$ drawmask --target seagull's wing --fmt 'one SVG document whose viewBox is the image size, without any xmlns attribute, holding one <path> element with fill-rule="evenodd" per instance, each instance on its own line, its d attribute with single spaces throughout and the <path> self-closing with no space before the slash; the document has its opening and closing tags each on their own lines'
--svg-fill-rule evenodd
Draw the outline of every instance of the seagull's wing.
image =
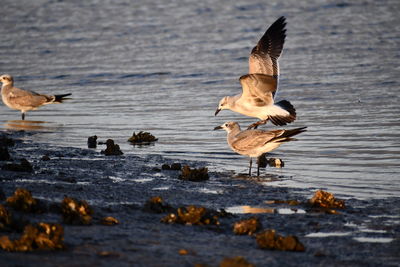
<svg viewBox="0 0 400 267">
<path fill-rule="evenodd" d="M 246 151 L 258 148 L 263 146 L 278 136 L 283 135 L 281 134 L 285 131 L 283 130 L 274 130 L 270 131 L 254 130 L 245 130 L 236 135 L 231 141 L 231 145 L 235 150 L 240 151 Z"/>
<path fill-rule="evenodd" d="M 285 26 L 286 26 L 285 17 L 282 16 L 271 25 L 259 41 L 256 46 L 252 49 L 251 54 L 249 58 L 249 73 L 260 73 L 278 77 L 279 73 L 278 59 L 281 54 L 283 47 L 286 35 L 286 31 Z"/>
<path fill-rule="evenodd" d="M 261 74 L 248 74 L 240 77 L 240 81 L 243 90 L 241 98 L 248 103 L 255 106 L 261 106 L 270 105 L 274 104 L 274 97 L 277 87 L 277 79 L 273 76 Z"/>
<path fill-rule="evenodd" d="M 8 96 L 9 101 L 16 104 L 23 106 L 30 107 L 37 107 L 46 104 L 47 102 L 51 102 L 54 97 L 46 95 L 39 94 L 35 92 L 26 90 L 24 90 L 14 87 L 11 91 Z"/>
</svg>

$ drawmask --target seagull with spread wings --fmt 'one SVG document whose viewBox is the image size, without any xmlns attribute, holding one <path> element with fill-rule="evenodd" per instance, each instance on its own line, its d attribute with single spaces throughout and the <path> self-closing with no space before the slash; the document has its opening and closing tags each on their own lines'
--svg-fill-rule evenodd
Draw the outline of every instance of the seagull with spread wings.
<svg viewBox="0 0 400 267">
<path fill-rule="evenodd" d="M 22 120 L 26 119 L 25 118 L 25 113 L 30 110 L 34 110 L 38 108 L 43 105 L 60 103 L 67 98 L 64 97 L 71 95 L 70 93 L 66 94 L 58 95 L 52 95 L 40 94 L 32 91 L 26 90 L 21 89 L 14 87 L 14 81 L 12 76 L 6 74 L 0 76 L 0 82 L 2 83 L 1 92 L 2 100 L 5 105 L 12 109 L 20 110 L 22 114 Z"/>
<path fill-rule="evenodd" d="M 228 144 L 232 150 L 239 154 L 249 156 L 250 158 L 249 176 L 251 176 L 252 157 L 256 158 L 279 147 L 283 143 L 288 142 L 294 140 L 293 136 L 306 131 L 306 127 L 304 127 L 288 130 L 274 130 L 268 131 L 251 129 L 242 131 L 238 123 L 236 122 L 227 122 L 222 125 L 215 127 L 214 130 L 224 129 L 227 133 L 227 140 Z M 259 176 L 259 166 L 258 164 L 257 172 L 257 176 Z"/>
<path fill-rule="evenodd" d="M 259 118 L 259 121 L 249 126 L 249 128 L 255 128 L 259 125 L 264 124 L 269 120 L 275 125 L 281 126 L 293 122 L 296 118 L 296 111 L 292 104 L 285 99 L 275 103 L 274 99 L 277 91 L 279 71 L 278 59 L 281 54 L 286 35 L 286 27 L 285 17 L 279 17 L 268 29 L 251 52 L 249 59 L 249 73 L 240 77 L 240 81 L 243 90 L 240 94 L 233 96 L 226 96 L 221 99 L 215 114 L 216 116 L 221 110 L 228 109 L 243 114 L 247 116 Z"/>
</svg>

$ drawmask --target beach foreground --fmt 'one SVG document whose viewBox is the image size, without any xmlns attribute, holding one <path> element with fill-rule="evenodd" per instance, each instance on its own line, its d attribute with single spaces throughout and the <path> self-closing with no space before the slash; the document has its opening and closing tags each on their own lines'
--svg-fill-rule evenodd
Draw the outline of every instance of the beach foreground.
<svg viewBox="0 0 400 267">
<path fill-rule="evenodd" d="M 104 266 L 194 266 L 199 263 L 205 266 L 217 266 L 226 258 L 241 256 L 256 266 L 310 266 L 314 265 L 335 266 L 396 266 L 400 261 L 400 215 L 399 198 L 373 199 L 345 199 L 345 209 L 326 210 L 313 208 L 307 203 L 317 189 L 298 189 L 267 186 L 262 177 L 258 179 L 224 172 L 209 172 L 209 180 L 198 182 L 177 179 L 182 172 L 175 170 L 163 170 L 162 165 L 178 162 L 182 165 L 188 165 L 192 168 L 206 167 L 203 162 L 179 161 L 152 155 L 138 157 L 134 155 L 105 156 L 97 150 L 54 146 L 22 140 L 31 133 L 20 131 L 3 131 L 0 135 L 14 140 L 15 145 L 7 147 L 12 160 L 0 162 L 0 168 L 7 164 L 18 163 L 23 157 L 33 166 L 33 172 L 23 172 L 0 170 L 0 187 L 6 197 L 13 195 L 17 188 L 26 188 L 42 204 L 43 210 L 29 213 L 17 211 L 7 206 L 4 197 L 1 203 L 21 221 L 59 223 L 64 227 L 65 249 L 54 251 L 11 252 L 0 250 L 0 261 L 2 266 Z M 281 236 L 295 235 L 305 248 L 304 252 L 298 252 L 260 249 L 254 235 L 236 235 L 233 231 L 233 223 L 256 216 L 264 229 L 274 229 Z M 218 223 L 213 222 L 194 225 L 161 222 L 173 209 L 144 208 L 147 201 L 156 196 L 161 197 L 166 205 L 176 208 L 192 205 L 204 207 L 211 211 Z M 73 225 L 65 223 L 57 208 L 66 196 L 79 200 L 85 200 L 94 211 L 90 225 Z M 17 231 L 1 231 L 0 236 L 8 235 L 12 239 L 17 239 L 22 233 Z M 100 222 L 109 215 L 120 222 L 114 225 L 105 225 Z"/>
</svg>

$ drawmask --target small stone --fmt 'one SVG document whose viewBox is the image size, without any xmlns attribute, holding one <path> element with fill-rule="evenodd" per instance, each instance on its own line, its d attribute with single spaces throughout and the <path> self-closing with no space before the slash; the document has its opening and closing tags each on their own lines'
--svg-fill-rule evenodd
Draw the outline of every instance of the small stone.
<svg viewBox="0 0 400 267">
<path fill-rule="evenodd" d="M 204 167 L 202 168 L 197 169 L 195 168 L 191 169 L 189 166 L 185 165 L 182 169 L 182 172 L 180 176 L 179 175 L 179 179 L 183 180 L 194 181 L 196 182 L 201 181 L 205 181 L 209 179 L 208 170 L 208 169 Z"/>
<path fill-rule="evenodd" d="M 248 262 L 245 258 L 240 256 L 235 256 L 237 257 L 229 258 L 225 258 L 220 262 L 219 267 L 255 267 L 255 265 Z"/>
<path fill-rule="evenodd" d="M 87 144 L 88 144 L 88 148 L 96 148 L 97 146 L 97 138 L 99 138 L 95 135 L 93 136 L 88 137 Z"/>
<path fill-rule="evenodd" d="M 329 209 L 335 209 L 333 208 L 343 209 L 345 208 L 345 204 L 344 200 L 340 200 L 335 198 L 333 194 L 319 189 L 309 201 L 310 203 L 313 207 Z"/>
<path fill-rule="evenodd" d="M 244 234 L 251 235 L 253 234 L 262 228 L 262 226 L 259 220 L 259 218 L 255 217 L 251 217 L 251 218 L 238 221 L 234 223 L 233 228 L 233 232 L 238 235 L 246 235 Z"/>
<path fill-rule="evenodd" d="M 181 164 L 179 163 L 172 163 L 170 168 L 172 169 L 170 170 L 181 170 L 182 168 Z"/>
<path fill-rule="evenodd" d="M 116 218 L 109 216 L 104 218 L 101 221 L 101 222 L 103 225 L 107 225 L 109 226 L 119 224 L 119 222 Z"/>
<path fill-rule="evenodd" d="M 49 161 L 50 159 L 51 158 L 47 155 L 45 155 L 40 159 L 43 161 Z"/>
<path fill-rule="evenodd" d="M 266 230 L 256 235 L 256 241 L 260 248 L 265 249 L 273 250 L 292 251 L 296 251 L 301 252 L 305 251 L 305 249 L 304 245 L 300 242 L 296 236 L 288 236 L 284 237 L 277 234 L 276 234 L 275 230 L 270 229 L 272 230 Z"/>
<path fill-rule="evenodd" d="M 107 155 L 105 156 L 118 155 L 122 155 L 123 153 L 120 149 L 119 145 L 115 144 L 114 145 L 114 140 L 110 139 L 109 138 L 106 142 L 107 147 L 106 149 L 101 151 L 101 153 Z"/>
<path fill-rule="evenodd" d="M 174 211 L 174 210 L 169 204 L 165 203 L 163 199 L 159 196 L 155 196 L 157 197 L 153 197 L 146 201 L 146 202 L 144 205 L 143 210 L 147 212 L 158 213 L 162 213 Z"/>
<path fill-rule="evenodd" d="M 172 168 L 167 164 L 163 164 L 161 168 L 163 170 L 169 170 Z"/>
<path fill-rule="evenodd" d="M 188 255 L 189 253 L 189 251 L 185 249 L 180 249 L 178 253 L 181 255 Z"/>
<path fill-rule="evenodd" d="M 133 135 L 127 140 L 133 144 L 149 144 L 153 142 L 156 142 L 158 139 L 154 137 L 151 133 L 147 132 L 140 131 L 137 135 L 134 131 L 133 134 Z"/>
<path fill-rule="evenodd" d="M 174 223 L 192 225 L 219 225 L 220 223 L 218 219 L 218 212 L 212 211 L 200 206 L 191 205 L 186 207 L 181 207 L 177 209 L 176 213 L 171 213 L 162 219 L 161 221 L 165 223 Z"/>
</svg>

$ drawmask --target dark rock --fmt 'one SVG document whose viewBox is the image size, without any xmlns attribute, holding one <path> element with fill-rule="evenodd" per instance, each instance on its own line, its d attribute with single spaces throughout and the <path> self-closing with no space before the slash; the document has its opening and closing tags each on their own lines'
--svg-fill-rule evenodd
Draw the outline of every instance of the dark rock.
<svg viewBox="0 0 400 267">
<path fill-rule="evenodd" d="M 10 251 L 15 251 L 22 252 L 26 251 L 43 250 L 56 250 L 65 248 L 64 243 L 64 232 L 63 228 L 60 224 L 42 223 L 37 223 L 39 224 L 25 226 L 24 232 L 21 237 L 17 240 L 10 240 L 8 236 L 0 236 L 0 246 L 3 250 Z"/>
<path fill-rule="evenodd" d="M 151 133 L 147 132 L 140 131 L 137 135 L 134 131 L 133 134 L 133 135 L 127 140 L 133 144 L 149 144 L 158 140 L 158 139 L 154 137 Z"/>
<path fill-rule="evenodd" d="M 234 223 L 233 228 L 233 232 L 238 235 L 246 235 L 244 234 L 251 235 L 253 234 L 262 228 L 261 222 L 260 222 L 259 218 L 255 217 L 251 217 L 251 218 L 238 221 Z"/>
<path fill-rule="evenodd" d="M 220 262 L 219 267 L 255 267 L 255 265 L 248 262 L 245 258 L 240 256 L 235 256 L 237 257 L 229 258 L 225 258 Z"/>
<path fill-rule="evenodd" d="M 13 196 L 8 197 L 6 201 L 8 206 L 9 206 L 16 210 L 26 212 L 35 212 L 39 210 L 38 202 L 37 200 L 33 198 L 31 192 L 25 189 L 21 188 L 17 188 L 17 190 L 15 191 Z"/>
<path fill-rule="evenodd" d="M 15 145 L 15 143 L 13 139 L 6 137 L 8 136 L 3 135 L 1 136 L 0 137 L 0 147 L 13 146 Z"/>
<path fill-rule="evenodd" d="M 91 224 L 93 211 L 91 207 L 87 204 L 87 202 L 83 200 L 79 201 L 75 199 L 67 197 L 65 197 L 62 202 L 61 205 L 61 209 L 64 223 L 78 225 L 87 225 Z"/>
<path fill-rule="evenodd" d="M 108 139 L 106 142 L 107 147 L 106 149 L 101 151 L 101 153 L 107 155 L 105 156 L 116 155 L 122 155 L 123 153 L 120 149 L 119 145 L 113 143 L 115 142 L 111 139 Z"/>
<path fill-rule="evenodd" d="M 273 250 L 294 251 L 302 252 L 306 250 L 305 249 L 304 245 L 300 242 L 296 236 L 291 236 L 291 235 L 284 237 L 277 234 L 276 234 L 275 230 L 266 230 L 256 235 L 256 241 L 260 248 L 265 249 Z"/>
<path fill-rule="evenodd" d="M 6 146 L 0 146 L 0 161 L 7 161 L 11 159 L 8 149 Z"/>
<path fill-rule="evenodd" d="M 33 170 L 33 168 L 31 164 L 25 159 L 21 159 L 20 164 L 10 163 L 12 164 L 7 164 L 2 167 L 3 170 L 21 172 L 32 172 Z"/>
<path fill-rule="evenodd" d="M 268 165 L 272 167 L 281 168 L 285 167 L 284 166 L 284 162 L 281 159 L 277 158 L 270 158 L 268 161 Z"/>
<path fill-rule="evenodd" d="M 109 216 L 107 217 L 102 218 L 101 223 L 104 225 L 112 226 L 113 225 L 119 224 L 119 222 L 116 218 Z"/>
<path fill-rule="evenodd" d="M 163 164 L 161 168 L 163 170 L 169 170 L 172 168 L 167 164 Z"/>
<path fill-rule="evenodd" d="M 50 158 L 47 154 L 45 155 L 40 159 L 43 161 L 49 161 L 50 159 Z"/>
<path fill-rule="evenodd" d="M 194 168 L 192 170 L 189 166 L 185 165 L 182 169 L 182 173 L 179 177 L 179 179 L 183 180 L 194 181 L 204 181 L 209 179 L 208 170 L 208 169 L 204 167 L 198 169 Z"/>
<path fill-rule="evenodd" d="M 157 213 L 161 213 L 170 212 L 174 211 L 175 209 L 168 204 L 164 202 L 164 201 L 161 197 L 157 196 L 149 199 L 144 205 L 143 210 L 147 212 Z"/>
<path fill-rule="evenodd" d="M 179 163 L 174 163 L 172 164 L 171 165 L 171 170 L 181 170 L 182 169 L 182 165 Z"/>
<path fill-rule="evenodd" d="M 88 144 L 88 148 L 96 148 L 97 146 L 97 136 L 96 135 L 88 137 L 87 144 Z"/>
<path fill-rule="evenodd" d="M 339 209 L 343 209 L 345 208 L 345 204 L 344 200 L 339 200 L 335 198 L 333 194 L 322 190 L 318 190 L 314 195 L 309 201 L 309 202 L 312 206 L 317 208 L 332 209 L 338 208 Z"/>
<path fill-rule="evenodd" d="M 171 213 L 162 219 L 161 221 L 165 223 L 173 223 L 193 225 L 220 225 L 218 218 L 218 213 L 214 211 L 201 207 L 191 205 L 186 207 L 181 207 L 177 209 L 176 213 Z"/>
</svg>

